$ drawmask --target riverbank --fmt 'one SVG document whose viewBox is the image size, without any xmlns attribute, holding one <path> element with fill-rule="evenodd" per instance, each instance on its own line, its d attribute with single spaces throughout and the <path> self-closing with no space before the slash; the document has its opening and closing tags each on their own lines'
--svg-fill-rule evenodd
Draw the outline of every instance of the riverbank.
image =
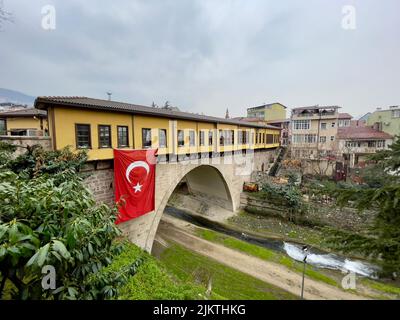
<svg viewBox="0 0 400 320">
<path fill-rule="evenodd" d="M 161 221 L 158 234 L 164 241 L 176 243 L 196 253 L 204 256 L 267 283 L 279 288 L 299 297 L 301 289 L 301 273 L 282 264 L 272 260 L 268 260 L 266 255 L 262 258 L 253 255 L 245 250 L 238 250 L 238 248 L 230 248 L 220 243 L 216 243 L 197 235 L 199 228 L 184 221 L 167 216 Z M 305 299 L 368 299 L 367 295 L 359 295 L 345 291 L 331 284 L 313 279 L 308 274 L 306 277 Z M 269 253 L 264 249 L 261 254 Z M 280 254 L 272 256 L 281 258 Z M 178 265 L 181 261 L 175 261 Z M 288 261 L 283 262 L 288 264 Z"/>
<path fill-rule="evenodd" d="M 268 243 L 271 243 L 271 238 L 277 241 L 272 240 L 273 245 L 269 248 L 261 248 L 257 245 L 235 239 L 210 230 L 206 230 L 202 228 L 197 229 L 186 221 L 176 220 L 184 227 L 189 228 L 190 232 L 209 241 L 217 241 L 218 243 L 243 252 L 247 254 L 254 255 L 259 258 L 272 261 L 301 274 L 302 264 L 295 261 L 285 254 L 280 254 L 274 243 L 282 244 L 282 238 L 288 239 L 287 234 L 283 238 L 281 234 L 270 230 L 267 234 L 260 232 L 255 233 L 259 237 L 268 236 Z M 400 298 L 400 288 L 386 281 L 375 281 L 357 276 L 357 288 L 364 297 L 375 299 L 396 299 Z M 238 217 L 231 217 L 225 223 L 206 221 L 205 218 L 199 215 L 193 216 L 195 220 L 191 222 L 204 227 L 210 226 L 209 223 L 212 223 L 212 227 L 225 233 L 228 227 L 228 234 L 231 234 L 231 229 L 236 230 L 232 233 L 237 239 L 243 233 L 245 240 L 252 238 L 255 232 L 245 228 L 249 228 L 244 222 L 242 214 L 238 216 L 242 219 L 236 225 L 232 226 L 232 219 L 234 220 Z M 309 278 L 341 288 L 341 283 L 345 274 L 339 271 L 330 270 L 325 268 L 312 268 L 310 265 L 307 271 Z M 293 241 L 293 237 L 289 238 L 293 242 L 309 243 L 309 239 L 301 236 L 302 233 L 310 235 L 308 228 L 298 226 L 302 232 L 296 232 L 297 237 Z M 290 230 L 294 232 L 292 222 L 289 227 L 284 222 L 275 220 L 275 223 L 283 230 Z M 318 235 L 312 234 L 317 239 L 324 236 L 322 234 Z M 166 211 L 170 214 L 173 207 Z M 354 264 L 350 261 L 345 264 Z M 200 234 L 198 230 L 203 230 Z M 248 235 L 244 234 L 248 230 Z M 326 259 L 322 255 L 321 259 Z M 179 217 L 182 219 L 188 217 Z M 330 260 L 335 257 L 329 257 Z M 164 216 L 166 219 L 170 217 Z M 250 218 L 253 215 L 249 214 Z"/>
</svg>

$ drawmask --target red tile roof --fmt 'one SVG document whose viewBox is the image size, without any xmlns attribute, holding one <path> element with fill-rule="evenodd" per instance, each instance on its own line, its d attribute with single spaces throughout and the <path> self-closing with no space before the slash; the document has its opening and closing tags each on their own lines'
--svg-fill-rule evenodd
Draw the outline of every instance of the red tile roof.
<svg viewBox="0 0 400 320">
<path fill-rule="evenodd" d="M 341 119 L 351 119 L 353 118 L 350 114 L 346 113 L 339 113 L 339 114 L 338 118 Z"/>
<path fill-rule="evenodd" d="M 341 139 L 365 140 L 372 139 L 391 139 L 394 137 L 393 136 L 385 132 L 376 130 L 371 127 L 367 126 L 361 126 L 355 127 L 349 126 L 351 127 L 344 127 L 338 128 L 338 138 Z"/>
</svg>

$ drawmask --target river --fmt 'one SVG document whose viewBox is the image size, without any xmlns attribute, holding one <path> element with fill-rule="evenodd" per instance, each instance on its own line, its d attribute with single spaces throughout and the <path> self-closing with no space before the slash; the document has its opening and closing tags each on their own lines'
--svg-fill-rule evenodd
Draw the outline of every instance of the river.
<svg viewBox="0 0 400 320">
<path fill-rule="evenodd" d="M 256 237 L 230 228 L 197 215 L 193 215 L 189 213 L 171 206 L 167 206 L 164 212 L 169 215 L 191 223 L 195 225 L 228 235 L 255 245 L 286 254 L 294 260 L 302 262 L 305 256 L 302 245 L 277 239 L 262 237 Z M 341 271 L 346 273 L 353 272 L 359 275 L 375 279 L 377 278 L 378 267 L 364 261 L 349 258 L 339 255 L 325 252 L 315 248 L 310 247 L 307 251 L 307 263 L 318 268 L 322 268 Z"/>
</svg>

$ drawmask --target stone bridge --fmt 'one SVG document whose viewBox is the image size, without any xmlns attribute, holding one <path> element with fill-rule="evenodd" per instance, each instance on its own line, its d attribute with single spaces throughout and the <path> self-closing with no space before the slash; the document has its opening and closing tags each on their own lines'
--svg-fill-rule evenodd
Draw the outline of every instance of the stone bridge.
<svg viewBox="0 0 400 320">
<path fill-rule="evenodd" d="M 244 182 L 249 180 L 252 172 L 259 171 L 263 168 L 267 169 L 271 157 L 276 157 L 276 150 L 267 150 L 243 155 L 233 155 L 221 157 L 187 160 L 188 161 L 157 163 L 156 170 L 155 210 L 149 213 L 119 225 L 128 239 L 150 253 L 160 220 L 167 204 L 176 187 L 184 180 L 188 187 L 189 191 L 200 195 L 208 201 L 231 211 L 235 211 L 239 208 L 241 191 Z M 103 170 L 99 169 L 88 179 L 87 184 L 99 201 L 111 202 L 113 172 L 111 167 Z"/>
</svg>

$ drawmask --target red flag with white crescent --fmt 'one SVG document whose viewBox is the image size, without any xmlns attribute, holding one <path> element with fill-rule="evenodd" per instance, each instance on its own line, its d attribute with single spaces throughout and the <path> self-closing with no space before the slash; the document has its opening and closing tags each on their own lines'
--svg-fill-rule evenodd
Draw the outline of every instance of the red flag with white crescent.
<svg viewBox="0 0 400 320">
<path fill-rule="evenodd" d="M 155 206 L 155 178 L 156 158 L 157 150 L 150 149 L 146 150 L 118 150 L 114 149 L 114 173 L 115 195 L 115 200 L 117 204 L 119 212 L 117 219 L 115 223 L 118 224 L 138 217 L 154 210 Z"/>
</svg>

